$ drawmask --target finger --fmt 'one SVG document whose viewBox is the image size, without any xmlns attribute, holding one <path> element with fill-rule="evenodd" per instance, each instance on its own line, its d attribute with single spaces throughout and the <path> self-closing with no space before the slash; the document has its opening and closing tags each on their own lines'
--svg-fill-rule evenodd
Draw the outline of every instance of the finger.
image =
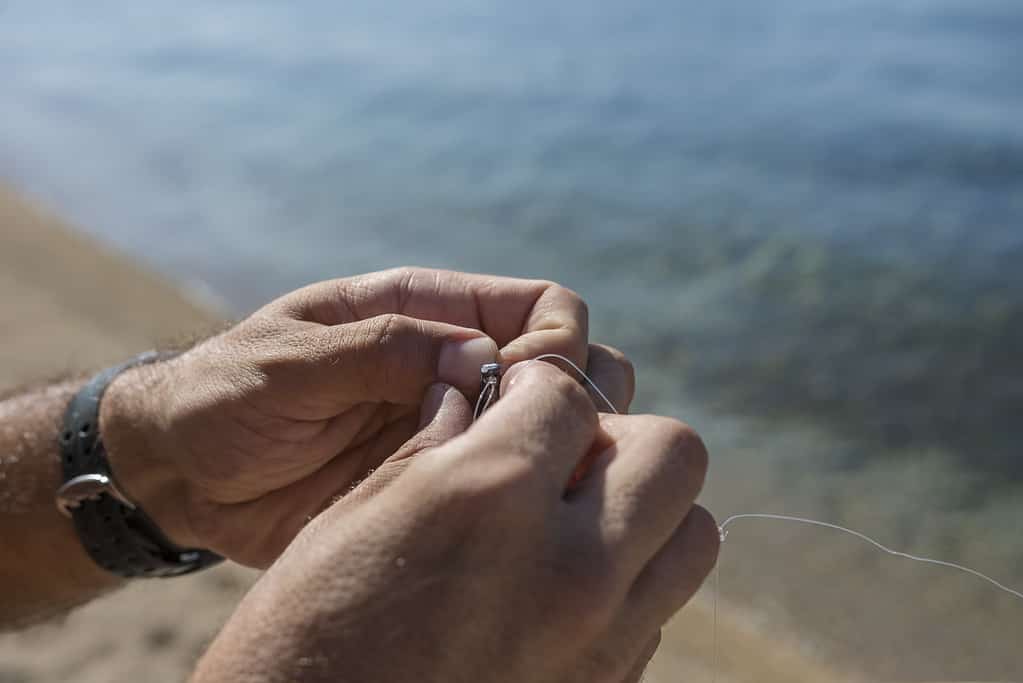
<svg viewBox="0 0 1023 683">
<path fill-rule="evenodd" d="M 613 347 L 592 343 L 588 348 L 588 365 L 584 371 L 572 366 L 557 358 L 541 357 L 544 361 L 554 364 L 579 381 L 590 394 L 599 411 L 625 413 L 632 401 L 635 384 L 634 368 L 631 363 L 621 351 Z"/>
<path fill-rule="evenodd" d="M 648 640 L 630 673 L 623 679 L 623 683 L 640 683 L 643 679 L 644 674 L 649 663 L 656 653 L 661 641 L 661 632 L 659 628 L 654 636 Z"/>
<path fill-rule="evenodd" d="M 472 407 L 467 399 L 455 388 L 442 383 L 431 385 L 425 396 L 419 419 L 419 430 L 389 457 L 368 477 L 346 496 L 344 503 L 357 503 L 377 493 L 388 485 L 406 469 L 411 459 L 420 453 L 440 445 L 463 433 L 472 424 Z"/>
<path fill-rule="evenodd" d="M 589 347 L 590 362 L 586 375 L 580 376 L 580 371 L 558 359 L 543 359 L 555 365 L 577 379 L 587 391 L 598 411 L 625 412 L 631 400 L 634 384 L 634 374 L 633 367 L 622 352 L 612 347 L 594 344 Z M 567 490 L 572 491 L 585 476 L 593 459 L 600 450 L 590 450 L 577 464 L 567 484 Z"/>
<path fill-rule="evenodd" d="M 440 445 L 463 432 L 472 424 L 472 410 L 467 398 L 455 388 L 443 383 L 436 383 L 429 388 L 419 414 L 419 430 L 415 437 L 407 442 L 394 457 L 410 457 L 420 451 Z"/>
<path fill-rule="evenodd" d="M 319 329 L 299 345 L 292 347 L 288 362 L 279 374 L 281 384 L 286 382 L 295 389 L 294 395 L 307 397 L 307 401 L 316 404 L 306 406 L 305 419 L 332 415 L 342 406 L 362 402 L 386 402 L 404 405 L 418 405 L 429 385 L 438 381 L 447 383 L 467 394 L 478 393 L 481 364 L 495 361 L 498 356 L 496 342 L 475 330 L 394 314 L 385 314 L 366 320 Z"/>
<path fill-rule="evenodd" d="M 576 381 L 550 364 L 539 362 L 519 363 L 508 370 L 503 381 L 503 397 L 477 421 L 465 438 L 471 440 L 474 452 L 492 457 L 522 457 L 543 476 L 560 498 L 572 470 L 593 443 L 597 429 L 597 414 L 589 397 Z"/>
<path fill-rule="evenodd" d="M 296 511 L 290 514 L 303 524 L 302 517 L 314 516 L 333 503 L 355 504 L 381 491 L 404 471 L 410 458 L 423 451 L 443 443 L 464 431 L 471 423 L 471 409 L 466 398 L 457 389 L 442 383 L 431 385 L 424 398 L 419 413 L 397 421 L 361 447 L 348 452 L 314 475 L 299 483 L 270 495 L 291 500 Z M 338 461 L 353 461 L 358 463 L 361 480 L 352 478 L 349 474 L 350 470 Z"/>
<path fill-rule="evenodd" d="M 587 373 L 593 383 L 612 404 L 618 413 L 627 413 L 634 396 L 635 386 L 635 376 L 633 366 L 624 353 L 613 347 L 592 343 L 589 347 Z M 589 384 L 586 385 L 599 411 L 608 412 L 609 408 L 604 401 Z"/>
<path fill-rule="evenodd" d="M 552 283 L 544 283 L 544 288 L 533 304 L 520 329 L 519 335 L 512 338 L 501 346 L 501 360 L 505 367 L 549 352 L 565 356 L 581 367 L 586 367 L 588 360 L 588 308 L 581 298 L 573 291 Z M 499 337 L 500 344 L 506 337 Z"/>
<path fill-rule="evenodd" d="M 720 532 L 712 515 L 704 508 L 698 505 L 693 507 L 683 523 L 645 567 L 633 585 L 626 600 L 625 615 L 621 628 L 628 629 L 660 627 L 690 600 L 700 587 L 715 565 L 720 547 Z"/>
<path fill-rule="evenodd" d="M 601 428 L 616 444 L 595 458 L 588 478 L 581 483 L 572 499 L 583 519 L 599 519 L 600 537 L 612 556 L 622 562 L 622 571 L 635 575 L 672 534 L 688 513 L 704 482 L 708 461 L 707 451 L 701 439 L 690 427 L 676 420 L 652 416 L 624 416 L 606 415 L 601 418 Z"/>
<path fill-rule="evenodd" d="M 511 278 L 418 268 L 399 268 L 371 274 L 318 283 L 294 292 L 271 304 L 265 309 L 299 319 L 332 326 L 392 313 L 481 330 L 501 347 L 502 363 L 508 365 L 546 353 L 558 353 L 570 358 L 582 368 L 586 365 L 588 326 L 587 306 L 575 292 L 550 281 Z"/>
<path fill-rule="evenodd" d="M 232 551 L 232 558 L 249 566 L 264 567 L 269 565 L 309 521 L 333 503 L 355 504 L 382 490 L 404 470 L 410 458 L 426 449 L 444 442 L 464 430 L 471 421 L 471 409 L 466 399 L 458 391 L 447 385 L 437 384 L 428 391 L 419 416 L 413 414 L 398 419 L 360 446 L 330 460 L 306 477 L 253 501 L 221 507 L 219 515 L 240 521 L 234 524 L 224 524 L 225 528 L 236 529 L 241 521 L 262 531 L 252 535 L 249 545 Z M 230 541 L 237 547 L 239 539 L 235 538 Z"/>
<path fill-rule="evenodd" d="M 247 566 L 264 568 L 270 565 L 306 524 L 346 493 L 364 472 L 381 462 L 415 431 L 416 415 L 410 415 L 391 423 L 377 438 L 330 460 L 303 478 L 249 502 L 221 506 L 216 513 L 221 529 L 232 531 L 232 537 L 219 544 L 215 533 L 206 535 L 215 538 L 210 544 L 211 550 L 230 546 L 232 559 Z M 259 531 L 248 536 L 239 536 L 235 531 L 240 528 L 251 528 Z"/>
</svg>

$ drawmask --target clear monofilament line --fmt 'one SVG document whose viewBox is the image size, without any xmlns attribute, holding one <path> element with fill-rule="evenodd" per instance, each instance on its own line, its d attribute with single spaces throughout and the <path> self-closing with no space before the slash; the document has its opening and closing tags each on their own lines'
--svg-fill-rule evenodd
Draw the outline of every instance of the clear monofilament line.
<svg viewBox="0 0 1023 683">
<path fill-rule="evenodd" d="M 576 364 L 565 356 L 559 354 L 549 353 L 532 358 L 530 362 L 548 359 L 557 359 L 569 365 L 586 383 L 604 403 L 612 413 L 618 414 L 618 410 L 595 382 Z M 492 404 L 497 391 L 497 384 L 489 382 L 485 382 L 475 405 L 473 421 L 477 420 Z M 496 382 L 500 381 L 499 376 Z"/>
<path fill-rule="evenodd" d="M 948 568 L 971 575 L 984 581 L 1019 600 L 1023 600 L 1023 592 L 1018 591 L 979 571 L 969 567 L 948 561 L 920 556 L 895 550 L 860 532 L 835 524 L 796 516 L 766 513 L 748 513 L 732 515 L 719 525 L 722 541 L 727 537 L 727 526 L 736 521 L 744 519 L 761 519 L 792 522 L 832 529 L 851 535 L 862 540 L 887 554 L 916 562 Z M 541 360 L 552 358 L 565 362 L 576 371 L 603 401 L 612 412 L 618 412 L 613 404 L 591 378 L 575 363 L 562 355 L 550 353 L 538 356 L 532 360 Z"/>
<path fill-rule="evenodd" d="M 619 414 L 614 405 L 596 384 L 581 368 L 568 358 L 559 354 L 549 353 L 535 357 L 532 361 L 539 361 L 551 358 L 560 360 L 564 362 L 574 369 L 579 375 L 594 391 L 603 401 L 612 413 Z"/>
<path fill-rule="evenodd" d="M 713 659 L 713 683 L 717 683 L 720 666 L 718 635 L 719 611 L 720 577 L 720 558 L 715 566 L 714 571 L 713 602 L 713 651 L 712 655 Z"/>
<path fill-rule="evenodd" d="M 855 537 L 863 541 L 887 554 L 915 562 L 949 568 L 978 578 L 1017 599 L 1023 600 L 1023 593 L 1007 586 L 993 578 L 979 571 L 963 565 L 942 560 L 915 555 L 895 550 L 860 532 L 832 523 L 789 515 L 765 513 L 747 513 L 729 516 L 719 526 L 722 543 L 727 538 L 728 532 L 727 527 L 735 521 L 746 519 L 757 519 L 790 522 L 836 530 Z M 715 568 L 713 595 L 714 622 L 713 627 L 713 658 L 712 681 L 717 683 L 720 667 L 718 632 L 718 605 L 720 594 L 720 566 Z"/>
<path fill-rule="evenodd" d="M 737 521 L 747 519 L 757 519 L 789 522 L 820 527 L 835 530 L 856 537 L 886 554 L 915 562 L 948 568 L 970 575 L 983 581 L 1019 600 L 1023 601 L 1023 592 L 1016 590 L 977 570 L 960 564 L 938 559 L 914 555 L 906 552 L 895 550 L 860 532 L 837 524 L 789 515 L 766 513 L 745 513 L 729 516 L 718 526 L 722 543 L 728 535 L 728 526 Z M 713 667 L 712 671 L 714 683 L 718 681 L 720 670 L 720 648 L 718 640 L 719 599 L 720 593 L 720 566 L 714 569 L 713 602 Z M 549 353 L 536 356 L 533 361 L 552 359 L 560 360 L 572 368 L 604 403 L 612 413 L 618 414 L 618 410 L 596 383 L 574 362 L 560 354 Z M 493 402 L 497 386 L 488 383 L 483 388 L 476 404 L 475 417 L 478 418 Z"/>
<path fill-rule="evenodd" d="M 761 519 L 793 522 L 836 530 L 853 536 L 862 540 L 887 554 L 916 562 L 950 568 L 971 575 L 984 581 L 1004 592 L 1018 599 L 1023 601 L 1023 593 L 1007 586 L 993 578 L 979 571 L 966 566 L 942 560 L 915 555 L 893 549 L 862 533 L 836 524 L 805 518 L 787 515 L 763 513 L 749 513 L 730 516 L 719 525 L 722 541 L 727 537 L 727 527 L 735 521 L 745 519 Z"/>
<path fill-rule="evenodd" d="M 488 382 L 481 391 L 475 406 L 473 420 L 477 420 L 490 406 L 494 393 L 495 388 L 493 384 Z"/>
</svg>

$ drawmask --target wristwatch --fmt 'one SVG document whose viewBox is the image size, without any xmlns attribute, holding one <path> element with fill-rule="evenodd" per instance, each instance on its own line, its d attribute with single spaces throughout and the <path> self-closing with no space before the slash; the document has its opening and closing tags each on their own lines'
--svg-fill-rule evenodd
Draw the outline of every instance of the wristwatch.
<svg viewBox="0 0 1023 683">
<path fill-rule="evenodd" d="M 121 373 L 131 368 L 168 359 L 174 355 L 149 352 L 99 373 L 74 396 L 66 409 L 59 441 L 64 482 L 56 492 L 57 508 L 72 520 L 86 553 L 103 569 L 123 577 L 169 577 L 190 573 L 219 563 L 223 558 L 207 550 L 182 548 L 170 541 L 154 522 L 119 486 L 109 464 L 99 428 L 100 404 L 106 388 Z"/>
</svg>

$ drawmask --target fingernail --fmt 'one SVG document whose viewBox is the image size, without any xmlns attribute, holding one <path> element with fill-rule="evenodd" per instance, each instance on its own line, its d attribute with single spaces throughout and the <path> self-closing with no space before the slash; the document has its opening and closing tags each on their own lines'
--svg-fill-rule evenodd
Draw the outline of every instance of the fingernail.
<svg viewBox="0 0 1023 683">
<path fill-rule="evenodd" d="M 439 382 L 431 385 L 427 390 L 421 406 L 419 423 L 417 431 L 421 430 L 433 421 L 437 416 L 444 404 L 445 398 L 449 391 L 454 391 L 454 387 L 445 383 Z"/>
<path fill-rule="evenodd" d="M 438 378 L 468 393 L 476 393 L 479 387 L 481 366 L 496 359 L 498 355 L 497 344 L 490 337 L 476 337 L 471 339 L 445 343 L 440 353 L 438 367 Z"/>
</svg>

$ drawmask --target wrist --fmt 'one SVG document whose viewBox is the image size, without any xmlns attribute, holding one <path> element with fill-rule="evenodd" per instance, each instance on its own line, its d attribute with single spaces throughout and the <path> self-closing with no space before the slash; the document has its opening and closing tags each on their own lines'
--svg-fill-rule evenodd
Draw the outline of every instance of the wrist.
<svg viewBox="0 0 1023 683">
<path fill-rule="evenodd" d="M 174 360 L 129 369 L 113 380 L 107 389 L 100 406 L 100 430 L 111 470 L 121 490 L 153 520 L 170 541 L 182 547 L 200 547 L 188 521 L 188 487 L 176 464 L 173 429 L 167 411 Z"/>
</svg>

